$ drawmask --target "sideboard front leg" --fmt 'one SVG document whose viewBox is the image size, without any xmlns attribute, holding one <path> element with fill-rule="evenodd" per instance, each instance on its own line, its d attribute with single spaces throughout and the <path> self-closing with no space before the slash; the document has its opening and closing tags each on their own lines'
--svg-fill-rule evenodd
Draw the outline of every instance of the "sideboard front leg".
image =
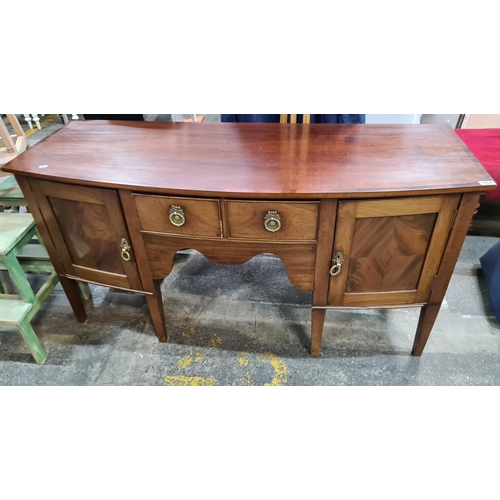
<svg viewBox="0 0 500 500">
<path fill-rule="evenodd" d="M 167 342 L 167 333 L 165 317 L 162 298 L 160 287 L 163 280 L 154 280 L 155 289 L 154 295 L 147 295 L 145 296 L 157 337 L 160 342 Z"/>
<path fill-rule="evenodd" d="M 417 356 L 421 356 L 440 309 L 441 304 L 435 304 L 431 305 L 427 305 L 422 307 L 420 315 L 412 351 L 412 355 Z"/>
<path fill-rule="evenodd" d="M 457 261 L 479 199 L 480 193 L 474 192 L 463 194 L 454 223 L 451 233 L 449 237 L 435 283 L 430 294 L 429 300 L 429 304 L 423 307 L 420 316 L 412 352 L 416 357 L 421 355 L 438 314 Z"/>
<path fill-rule="evenodd" d="M 84 303 L 81 295 L 79 286 L 77 281 L 67 278 L 63 276 L 59 275 L 59 280 L 69 301 L 78 322 L 82 323 L 86 323 L 87 319 L 87 315 L 85 309 Z"/>
<path fill-rule="evenodd" d="M 320 309 L 312 308 L 311 334 L 311 357 L 318 357 L 320 352 L 322 336 L 325 317 L 326 309 Z"/>
</svg>

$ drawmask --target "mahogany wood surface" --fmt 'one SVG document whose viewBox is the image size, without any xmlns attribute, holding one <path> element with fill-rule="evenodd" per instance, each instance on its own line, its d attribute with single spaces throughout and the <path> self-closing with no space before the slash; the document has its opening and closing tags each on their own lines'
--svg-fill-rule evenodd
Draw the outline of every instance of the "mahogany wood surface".
<svg viewBox="0 0 500 500">
<path fill-rule="evenodd" d="M 313 299 L 313 306 L 323 306 L 327 304 L 329 281 L 330 276 L 329 271 L 331 264 L 336 219 L 337 215 L 338 200 L 326 199 L 321 202 L 319 223 L 318 230 L 318 242 L 316 252 L 316 258 Z"/>
<path fill-rule="evenodd" d="M 422 214 L 394 217 L 385 217 L 357 219 L 355 223 L 353 235 L 353 243 L 351 251 L 346 288 L 346 293 L 383 292 L 417 289 L 418 283 L 436 219 L 438 214 Z"/>
<path fill-rule="evenodd" d="M 311 356 L 319 356 L 326 309 L 422 306 L 412 354 L 421 355 L 434 324 L 480 194 L 496 185 L 451 128 L 443 125 L 394 125 L 256 124 L 226 123 L 221 124 L 73 121 L 11 162 L 3 170 L 15 173 L 51 259 L 78 320 L 86 321 L 85 309 L 75 279 L 145 294 L 158 339 L 166 342 L 166 325 L 160 288 L 161 280 L 171 273 L 176 251 L 192 248 L 220 264 L 241 264 L 262 253 L 273 253 L 281 259 L 292 285 L 312 293 Z M 265 230 L 264 219 L 270 210 L 280 215 L 281 227 L 276 233 Z M 181 207 L 186 223 L 178 227 L 169 220 L 171 206 Z M 121 257 L 122 237 L 130 245 L 128 262 Z M 335 266 L 337 251 L 344 255 L 341 267 Z"/>
<path fill-rule="evenodd" d="M 35 194 L 46 225 L 55 244 L 66 274 L 94 282 L 141 290 L 142 286 L 138 273 L 132 249 L 130 251 L 130 260 L 126 261 L 121 258 L 121 239 L 125 238 L 129 243 L 129 238 L 117 193 L 112 190 L 75 186 L 31 179 L 30 185 Z"/>
<path fill-rule="evenodd" d="M 155 291 L 154 295 L 145 295 L 146 300 L 153 324 L 157 337 L 160 342 L 167 342 L 167 331 L 161 291 L 160 288 L 162 280 L 155 280 Z"/>
<path fill-rule="evenodd" d="M 326 313 L 326 309 L 319 309 L 313 308 L 311 311 L 311 348 L 310 352 L 312 357 L 318 357 L 320 352 L 323 329 Z"/>
<path fill-rule="evenodd" d="M 142 234 L 144 240 L 152 273 L 154 279 L 162 279 L 169 275 L 172 269 L 175 253 L 183 249 L 193 249 L 198 251 L 206 257 L 216 263 L 236 265 L 245 263 L 257 255 L 264 253 L 272 253 L 281 259 L 291 283 L 298 288 L 309 292 L 313 292 L 316 251 L 316 245 L 295 244 L 285 245 L 270 243 L 251 243 L 235 241 L 205 241 L 197 239 L 177 238 L 147 233 Z"/>
<path fill-rule="evenodd" d="M 226 200 L 226 210 L 228 222 L 228 237 L 236 239 L 259 240 L 279 241 L 286 240 L 293 241 L 304 240 L 315 241 L 317 237 L 318 211 L 319 202 L 294 202 L 258 201 L 246 201 Z M 266 214 L 270 211 L 277 211 L 281 221 L 281 228 L 275 232 L 271 232 L 265 229 L 264 221 Z"/>
<path fill-rule="evenodd" d="M 156 290 L 147 256 L 145 246 L 140 231 L 138 216 L 131 191 L 119 190 L 119 195 L 122 207 L 135 256 L 142 285 L 145 291 L 155 293 Z"/>
<path fill-rule="evenodd" d="M 221 237 L 221 212 L 218 200 L 157 196 L 134 195 L 134 200 L 141 230 L 171 234 L 188 236 L 207 237 Z M 182 226 L 176 226 L 169 220 L 169 211 L 173 206 L 177 206 L 184 212 L 185 222 Z"/>
<path fill-rule="evenodd" d="M 128 188 L 165 194 L 254 198 L 288 198 L 363 197 L 368 192 L 372 198 L 406 194 L 477 191 L 494 189 L 496 185 L 480 185 L 481 181 L 493 181 L 449 125 L 285 124 L 261 123 L 170 123 L 103 121 L 73 121 L 7 164 L 4 171 L 39 178 L 100 187 Z"/>
<path fill-rule="evenodd" d="M 427 301 L 443 254 L 460 196 L 456 195 L 443 195 L 429 200 L 425 197 L 405 198 L 396 200 L 356 201 L 339 202 L 339 215 L 333 253 L 340 251 L 344 254 L 344 261 L 340 273 L 330 278 L 330 289 L 329 304 L 335 306 L 362 306 L 392 304 L 419 303 Z M 417 215 L 410 215 L 413 211 Z"/>
<path fill-rule="evenodd" d="M 413 355 L 420 356 L 424 349 L 437 316 L 462 247 L 466 235 L 476 209 L 480 194 L 472 193 L 466 193 L 462 197 L 454 225 L 447 243 L 443 258 L 441 262 L 434 286 L 428 300 L 428 306 L 422 308 L 412 351 Z"/>
</svg>

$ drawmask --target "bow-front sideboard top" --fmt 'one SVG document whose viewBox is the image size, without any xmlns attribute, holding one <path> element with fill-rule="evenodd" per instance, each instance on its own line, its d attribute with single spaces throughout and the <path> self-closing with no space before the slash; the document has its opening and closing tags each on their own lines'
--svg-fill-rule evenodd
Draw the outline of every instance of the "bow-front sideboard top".
<svg viewBox="0 0 500 500">
<path fill-rule="evenodd" d="M 273 253 L 282 260 L 291 283 L 312 295 L 311 355 L 318 357 L 326 309 L 344 308 L 422 307 L 412 353 L 420 356 L 436 318 L 481 193 L 497 186 L 449 125 L 335 125 L 323 124 L 165 123 L 105 121 L 73 121 L 3 167 L 16 176 L 78 321 L 87 321 L 77 280 L 142 293 L 146 298 L 159 341 L 168 339 L 159 284 L 171 272 L 176 251 L 190 247 L 214 261 L 225 264 L 241 264 L 261 253 Z"/>
</svg>

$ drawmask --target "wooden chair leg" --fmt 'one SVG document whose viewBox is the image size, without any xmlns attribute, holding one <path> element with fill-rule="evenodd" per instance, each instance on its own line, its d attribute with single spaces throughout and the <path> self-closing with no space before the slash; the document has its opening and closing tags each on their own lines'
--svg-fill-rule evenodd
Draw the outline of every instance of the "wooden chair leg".
<svg viewBox="0 0 500 500">
<path fill-rule="evenodd" d="M 87 322 L 87 315 L 85 309 L 84 303 L 80 293 L 80 289 L 77 282 L 75 280 L 71 280 L 63 276 L 59 276 L 59 279 L 69 301 L 78 322 L 83 323 Z"/>
<path fill-rule="evenodd" d="M 29 322 L 25 320 L 17 327 L 19 331 L 27 345 L 30 351 L 37 363 L 41 365 L 46 361 L 47 355 L 37 336 Z"/>
<path fill-rule="evenodd" d="M 431 305 L 427 305 L 422 307 L 420 315 L 416 333 L 412 351 L 412 355 L 416 356 L 420 356 L 424 349 L 440 309 L 441 304 L 435 304 Z"/>
<path fill-rule="evenodd" d="M 147 295 L 145 296 L 157 337 L 160 342 L 167 342 L 167 333 L 165 317 L 160 287 L 162 280 L 155 280 L 155 291 L 154 295 Z"/>
<path fill-rule="evenodd" d="M 79 289 L 83 299 L 86 300 L 90 299 L 92 296 L 91 290 L 90 289 L 88 283 L 82 282 L 78 282 Z"/>
<path fill-rule="evenodd" d="M 322 336 L 325 317 L 326 313 L 326 309 L 316 309 L 312 308 L 311 333 L 311 357 L 318 357 L 320 352 Z"/>
</svg>

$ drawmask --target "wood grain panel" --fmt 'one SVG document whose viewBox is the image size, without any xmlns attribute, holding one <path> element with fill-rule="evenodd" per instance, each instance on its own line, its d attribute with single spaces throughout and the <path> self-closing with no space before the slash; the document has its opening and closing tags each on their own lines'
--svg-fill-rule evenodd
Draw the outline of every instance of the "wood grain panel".
<svg viewBox="0 0 500 500">
<path fill-rule="evenodd" d="M 404 290 L 416 290 L 436 219 L 437 213 L 418 215 L 406 215 L 395 217 L 385 217 L 357 219 L 355 225 L 346 286 L 346 293 L 381 292 Z"/>
<path fill-rule="evenodd" d="M 65 274 L 80 277 L 85 280 L 100 283 L 104 285 L 141 290 L 142 286 L 134 258 L 133 250 L 130 251 L 131 260 L 127 261 L 122 260 L 120 244 L 122 237 L 130 242 L 116 191 L 39 181 L 34 179 L 29 182 L 35 193 L 43 217 L 64 267 Z"/>
<path fill-rule="evenodd" d="M 48 198 L 53 210 L 74 265 L 101 270 L 105 272 L 125 275 L 122 259 L 118 258 L 120 254 L 120 246 L 113 232 L 109 231 L 111 224 L 105 205 L 101 205 L 78 202 L 52 197 Z"/>
<path fill-rule="evenodd" d="M 244 201 L 226 200 L 226 206 L 228 221 L 228 237 L 235 239 L 283 241 L 298 241 L 302 240 L 315 241 L 317 237 L 318 213 L 319 203 L 311 202 L 291 202 L 287 203 L 275 201 Z M 270 232 L 264 228 L 264 219 L 268 211 L 277 211 L 281 219 L 281 228 L 275 232 Z"/>
<path fill-rule="evenodd" d="M 415 303 L 417 290 L 405 290 L 407 291 L 402 291 L 370 293 L 346 293 L 342 305 L 352 307 L 356 306 L 361 307 L 371 306 L 398 305 Z"/>
<path fill-rule="evenodd" d="M 407 215 L 408 211 L 407 205 L 413 206 L 418 212 L 420 199 L 424 205 L 430 198 L 419 197 L 409 203 L 385 203 L 390 200 L 344 201 L 339 203 L 337 228 L 333 253 L 340 251 L 344 254 L 344 262 L 340 273 L 330 278 L 328 305 L 333 306 L 363 307 L 389 304 L 424 303 L 428 301 L 434 279 L 441 261 L 460 196 L 454 194 L 436 197 L 432 203 L 437 213 L 420 213 L 416 215 Z M 357 218 L 357 213 L 386 213 L 391 206 L 390 217 Z M 370 211 L 364 210 L 361 206 L 369 203 Z M 384 207 L 379 211 L 376 204 L 380 204 Z"/>
<path fill-rule="evenodd" d="M 313 292 L 316 251 L 316 245 L 282 245 L 269 243 L 261 244 L 256 244 L 239 242 L 213 241 L 163 236 L 149 233 L 142 233 L 154 279 L 162 279 L 169 275 L 172 269 L 175 253 L 182 249 L 195 249 L 214 262 L 222 264 L 229 264 L 233 265 L 242 264 L 261 253 L 272 253 L 281 259 L 291 283 L 298 288 L 309 292 Z"/>
<path fill-rule="evenodd" d="M 396 213 L 400 216 L 436 213 L 440 210 L 442 200 L 442 196 L 427 196 L 429 197 L 407 198 L 397 198 L 385 200 L 380 200 L 366 201 L 358 205 L 356 214 L 356 218 L 388 217 Z"/>
<path fill-rule="evenodd" d="M 134 194 L 133 197 L 137 212 L 139 223 L 141 230 L 169 234 L 204 237 L 221 237 L 221 213 L 218 200 L 210 199 L 198 199 L 177 197 L 161 196 L 147 196 Z M 185 217 L 185 224 L 179 227 L 172 224 L 169 218 L 169 211 L 172 206 L 178 206 L 184 211 Z"/>
</svg>

